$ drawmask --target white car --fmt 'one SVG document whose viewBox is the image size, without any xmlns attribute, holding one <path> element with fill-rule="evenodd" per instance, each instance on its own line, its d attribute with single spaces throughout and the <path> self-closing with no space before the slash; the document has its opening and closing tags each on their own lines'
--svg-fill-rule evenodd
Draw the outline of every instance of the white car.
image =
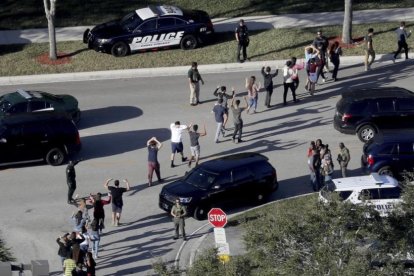
<svg viewBox="0 0 414 276">
<path fill-rule="evenodd" d="M 356 204 L 372 204 L 381 216 L 386 216 L 394 207 L 394 205 L 401 202 L 401 188 L 397 180 L 390 176 L 386 175 L 380 175 L 376 173 L 372 173 L 371 175 L 333 179 L 323 187 L 319 193 L 319 199 L 323 202 L 327 203 L 331 197 L 331 193 L 334 192 L 338 194 L 341 200 L 350 202 Z"/>
</svg>

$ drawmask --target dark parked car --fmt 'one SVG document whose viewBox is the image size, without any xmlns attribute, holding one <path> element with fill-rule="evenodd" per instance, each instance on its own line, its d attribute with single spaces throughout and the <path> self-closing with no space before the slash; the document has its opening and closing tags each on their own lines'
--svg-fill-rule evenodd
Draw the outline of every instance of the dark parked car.
<svg viewBox="0 0 414 276">
<path fill-rule="evenodd" d="M 206 12 L 199 10 L 185 10 L 178 7 L 165 5 L 155 6 L 151 5 L 145 8 L 138 9 L 126 15 L 122 19 L 112 21 L 95 26 L 92 30 L 87 29 L 84 34 L 83 41 L 88 44 L 89 48 L 101 52 L 109 53 L 117 57 L 124 56 L 134 51 L 150 49 L 165 48 L 179 45 L 183 50 L 194 49 L 199 45 L 207 43 L 211 40 L 214 33 L 214 28 L 209 16 Z"/>
<path fill-rule="evenodd" d="M 70 95 L 55 95 L 50 93 L 38 91 L 29 91 L 18 89 L 17 91 L 5 94 L 0 97 L 0 117 L 23 113 L 38 112 L 64 112 L 71 116 L 75 123 L 80 120 L 80 112 L 77 99 Z"/>
<path fill-rule="evenodd" d="M 212 206 L 218 204 L 225 202 L 243 199 L 254 199 L 260 202 L 278 188 L 277 176 L 274 167 L 268 162 L 268 158 L 260 154 L 254 153 L 241 153 L 223 157 L 205 162 L 196 167 L 186 174 L 182 179 L 166 185 L 162 189 L 159 196 L 159 207 L 168 212 L 170 211 L 176 198 L 179 198 L 182 204 L 187 207 L 188 215 L 198 219 L 204 219 Z"/>
<path fill-rule="evenodd" d="M 37 162 L 45 160 L 49 164 L 54 166 L 63 164 L 68 155 L 78 152 L 81 147 L 81 143 L 78 131 L 74 123 L 67 114 L 35 113 L 37 114 L 24 114 L 13 116 L 4 117 L 0 119 L 0 166 L 5 166 L 15 164 L 20 164 L 32 162 Z"/>
<path fill-rule="evenodd" d="M 366 173 L 377 172 L 380 174 L 384 174 L 392 176 L 398 176 L 405 170 L 410 171 L 414 171 L 414 132 L 386 132 L 376 137 L 368 143 L 364 145 L 363 152 L 361 159 L 361 164 L 362 168 Z"/>
<path fill-rule="evenodd" d="M 358 89 L 342 93 L 342 98 L 338 101 L 334 118 L 334 128 L 343 133 L 352 134 L 356 133 L 361 141 L 366 142 L 371 139 L 382 130 L 389 129 L 414 128 L 414 93 L 403 88 L 395 87 L 386 87 L 382 88 Z"/>
</svg>

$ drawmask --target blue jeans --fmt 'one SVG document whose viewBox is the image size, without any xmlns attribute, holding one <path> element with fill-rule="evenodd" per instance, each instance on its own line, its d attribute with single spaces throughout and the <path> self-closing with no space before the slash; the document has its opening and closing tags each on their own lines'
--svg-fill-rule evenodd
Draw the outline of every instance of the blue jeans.
<svg viewBox="0 0 414 276">
<path fill-rule="evenodd" d="M 256 98 L 249 98 L 249 109 L 253 106 L 255 112 L 257 108 L 257 103 L 258 97 L 254 97 Z"/>
<path fill-rule="evenodd" d="M 219 139 L 220 132 L 224 138 L 224 135 L 225 133 L 223 129 L 223 124 L 224 123 L 220 122 L 221 123 L 217 122 L 217 127 L 215 137 L 215 141 L 218 141 Z"/>
</svg>

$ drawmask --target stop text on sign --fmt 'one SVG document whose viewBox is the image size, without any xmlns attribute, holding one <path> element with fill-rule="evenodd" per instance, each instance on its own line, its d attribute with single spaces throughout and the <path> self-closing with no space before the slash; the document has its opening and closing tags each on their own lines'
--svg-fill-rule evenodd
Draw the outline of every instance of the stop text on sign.
<svg viewBox="0 0 414 276">
<path fill-rule="evenodd" d="M 212 208 L 208 213 L 208 219 L 211 225 L 212 225 L 217 228 L 221 228 L 225 226 L 227 223 L 227 216 L 224 211 L 219 208 Z"/>
</svg>

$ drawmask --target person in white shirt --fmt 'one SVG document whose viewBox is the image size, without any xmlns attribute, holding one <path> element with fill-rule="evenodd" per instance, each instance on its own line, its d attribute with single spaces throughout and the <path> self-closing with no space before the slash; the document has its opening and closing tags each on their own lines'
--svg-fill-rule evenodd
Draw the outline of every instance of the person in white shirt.
<svg viewBox="0 0 414 276">
<path fill-rule="evenodd" d="M 285 67 L 284 65 L 283 71 L 284 83 L 283 81 L 284 88 L 283 101 L 283 105 L 286 105 L 287 103 L 286 101 L 288 89 L 290 89 L 292 93 L 294 103 L 295 102 L 297 102 L 295 91 L 295 87 L 293 79 L 293 76 L 297 75 L 297 69 L 292 69 L 293 63 L 292 65 L 292 61 L 288 60 L 290 61 L 287 61 Z"/>
<path fill-rule="evenodd" d="M 174 162 L 175 153 L 180 153 L 181 155 L 182 162 L 185 162 L 188 158 L 184 157 L 183 150 L 182 138 L 182 134 L 184 130 L 188 130 L 191 126 L 191 123 L 189 126 L 185 125 L 181 125 L 179 121 L 175 121 L 177 122 L 171 124 L 170 126 L 171 132 L 171 147 L 172 151 L 171 158 L 171 168 L 175 167 Z"/>
</svg>

